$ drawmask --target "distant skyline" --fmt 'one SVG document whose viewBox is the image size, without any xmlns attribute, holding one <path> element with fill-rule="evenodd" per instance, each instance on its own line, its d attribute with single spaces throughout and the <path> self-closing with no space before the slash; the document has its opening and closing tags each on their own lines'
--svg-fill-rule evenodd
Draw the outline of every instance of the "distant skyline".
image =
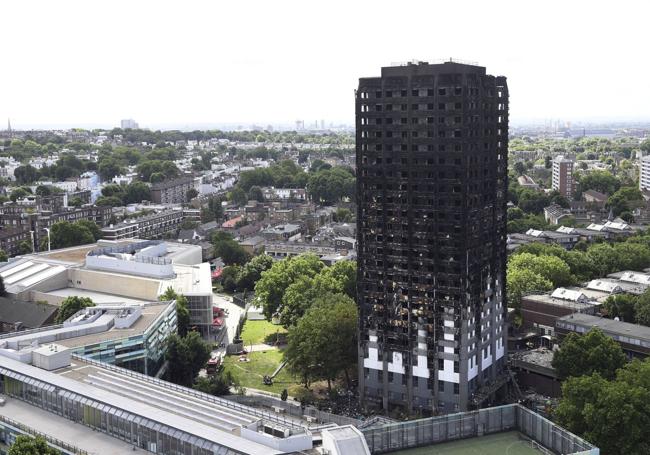
<svg viewBox="0 0 650 455">
<path fill-rule="evenodd" d="M 379 75 L 380 67 L 411 60 L 435 61 L 453 58 L 477 62 L 491 73 L 508 76 L 512 124 L 551 121 L 650 121 L 650 61 L 645 58 L 646 24 L 650 6 L 644 2 L 480 1 L 435 2 L 409 1 L 301 2 L 297 1 L 199 2 L 99 0 L 93 2 L 28 0 L 3 4 L 3 25 L 0 31 L 4 67 L 0 82 L 0 129 L 5 129 L 9 117 L 14 128 L 92 126 L 103 128 L 118 126 L 121 119 L 133 118 L 144 128 L 182 127 L 196 125 L 291 125 L 298 121 L 354 124 L 354 91 L 361 76 Z"/>
</svg>

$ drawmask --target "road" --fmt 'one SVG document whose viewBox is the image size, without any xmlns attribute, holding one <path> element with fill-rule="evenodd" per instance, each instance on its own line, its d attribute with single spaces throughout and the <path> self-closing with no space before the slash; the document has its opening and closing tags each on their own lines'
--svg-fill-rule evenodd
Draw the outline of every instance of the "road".
<svg viewBox="0 0 650 455">
<path fill-rule="evenodd" d="M 213 306 L 221 308 L 225 311 L 225 315 L 223 319 L 225 320 L 225 327 L 221 330 L 226 330 L 226 334 L 222 339 L 218 333 L 217 338 L 221 340 L 224 344 L 224 347 L 217 347 L 211 351 L 211 358 L 226 356 L 226 346 L 231 343 L 235 336 L 240 317 L 244 313 L 244 309 L 234 304 L 231 297 L 221 294 L 213 293 Z M 202 377 L 208 376 L 205 367 L 199 371 L 198 375 Z"/>
</svg>

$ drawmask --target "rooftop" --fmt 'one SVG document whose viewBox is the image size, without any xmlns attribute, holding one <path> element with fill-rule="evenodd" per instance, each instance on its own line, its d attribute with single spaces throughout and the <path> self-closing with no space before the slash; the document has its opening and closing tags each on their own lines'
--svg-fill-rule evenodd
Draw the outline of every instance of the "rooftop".
<svg viewBox="0 0 650 455">
<path fill-rule="evenodd" d="M 574 324 L 588 329 L 596 327 L 607 333 L 614 335 L 632 336 L 638 339 L 650 341 L 650 327 L 605 318 L 581 313 L 575 313 L 557 319 L 556 324 L 561 323 Z"/>
<path fill-rule="evenodd" d="M 196 398 L 174 390 L 171 384 L 145 377 L 141 375 L 128 375 L 128 370 L 102 368 L 99 363 L 90 363 L 75 357 L 71 366 L 52 373 L 20 362 L 4 356 L 0 356 L 0 373 L 23 380 L 27 377 L 36 380 L 40 387 L 59 391 L 62 395 L 75 396 L 94 407 L 104 406 L 107 413 L 112 407 L 115 413 L 121 411 L 127 414 L 122 416 L 131 420 L 139 417 L 154 424 L 163 425 L 172 430 L 184 432 L 214 443 L 253 455 L 268 455 L 282 453 L 267 446 L 238 436 L 233 430 L 258 419 L 254 416 L 207 400 L 208 395 Z M 41 412 L 38 408 L 31 406 L 30 410 Z M 246 407 L 240 406 L 243 412 Z"/>
<path fill-rule="evenodd" d="M 142 449 L 134 449 L 133 445 L 69 420 L 26 403 L 12 398 L 6 398 L 5 404 L 0 407 L 0 416 L 10 419 L 51 437 L 92 454 L 99 453 L 103 455 L 122 455 L 126 453 L 140 454 L 144 455 L 151 453 Z"/>
</svg>

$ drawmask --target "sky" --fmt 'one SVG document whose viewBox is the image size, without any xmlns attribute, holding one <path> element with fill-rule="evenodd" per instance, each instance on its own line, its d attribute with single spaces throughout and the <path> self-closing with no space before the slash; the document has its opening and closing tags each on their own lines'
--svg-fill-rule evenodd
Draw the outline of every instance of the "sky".
<svg viewBox="0 0 650 455">
<path fill-rule="evenodd" d="M 1 13 L 0 129 L 9 117 L 15 129 L 31 127 L 82 126 L 118 127 L 120 119 L 133 118 L 143 127 L 188 126 L 199 124 L 292 124 L 300 118 L 308 125 L 316 121 L 354 124 L 354 91 L 360 77 L 379 76 L 381 67 L 410 60 L 431 61 L 453 58 L 477 62 L 491 74 L 507 76 L 510 94 L 510 118 L 513 123 L 559 119 L 566 121 L 650 121 L 650 64 L 647 27 L 650 2 L 629 0 L 589 1 L 413 0 L 230 1 L 100 0 L 84 1 L 23 0 L 2 2 Z"/>
</svg>

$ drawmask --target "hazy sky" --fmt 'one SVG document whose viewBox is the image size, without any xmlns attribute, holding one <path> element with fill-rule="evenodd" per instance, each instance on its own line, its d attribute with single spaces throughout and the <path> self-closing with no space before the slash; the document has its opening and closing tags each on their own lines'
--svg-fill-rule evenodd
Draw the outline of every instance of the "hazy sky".
<svg viewBox="0 0 650 455">
<path fill-rule="evenodd" d="M 513 122 L 531 119 L 650 119 L 650 70 L 648 22 L 650 3 L 646 1 L 457 1 L 360 1 L 352 0 L 290 1 L 272 0 L 250 1 L 151 1 L 139 0 L 43 1 L 18 0 L 2 2 L 0 32 L 2 66 L 0 70 L 0 129 L 10 117 L 15 128 L 31 125 L 117 125 L 122 118 L 134 118 L 143 126 L 201 123 L 291 123 L 300 118 L 309 123 L 318 120 L 353 123 L 353 95 L 359 77 L 379 75 L 381 66 L 414 59 L 431 61 L 450 57 L 479 62 L 491 74 L 508 76 Z"/>
</svg>

